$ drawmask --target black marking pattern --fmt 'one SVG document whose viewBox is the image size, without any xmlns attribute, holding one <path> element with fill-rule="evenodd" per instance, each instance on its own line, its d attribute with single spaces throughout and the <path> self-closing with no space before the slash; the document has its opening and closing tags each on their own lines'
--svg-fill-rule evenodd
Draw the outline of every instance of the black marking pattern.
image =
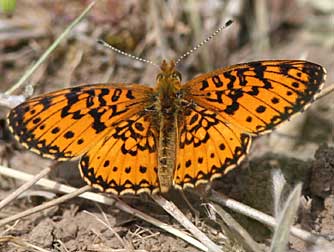
<svg viewBox="0 0 334 252">
<path fill-rule="evenodd" d="M 198 184 L 207 182 L 217 177 L 221 176 L 226 172 L 231 169 L 241 161 L 247 153 L 251 142 L 251 137 L 225 122 L 223 118 L 214 112 L 198 106 L 188 107 L 184 113 L 180 115 L 179 122 L 180 126 L 179 135 L 179 144 L 177 152 L 177 165 L 178 169 L 175 170 L 174 181 L 176 187 L 184 188 L 189 186 L 191 187 Z"/>
<path fill-rule="evenodd" d="M 114 84 L 108 85 L 101 84 L 91 85 L 71 88 L 57 91 L 30 99 L 11 110 L 8 116 L 9 125 L 13 133 L 19 140 L 25 146 L 41 155 L 56 159 L 70 159 L 79 155 L 87 149 L 89 145 L 103 137 L 110 129 L 111 125 L 140 111 L 145 109 L 146 104 L 150 102 L 150 96 L 152 96 L 152 89 L 141 85 L 128 85 Z"/>
<path fill-rule="evenodd" d="M 312 101 L 323 85 L 325 79 L 326 73 L 324 68 L 317 64 L 305 61 L 287 60 L 280 61 L 267 61 L 253 62 L 242 64 L 220 69 L 198 77 L 190 81 L 183 86 L 186 94 L 184 98 L 203 107 L 211 110 L 219 114 L 231 123 L 239 126 L 247 132 L 254 134 L 260 134 L 271 130 L 284 121 L 288 119 L 294 114 L 304 109 Z"/>
<path fill-rule="evenodd" d="M 136 194 L 143 192 L 148 192 L 152 193 L 159 189 L 157 170 L 157 141 L 158 137 L 156 128 L 151 123 L 151 119 L 138 114 L 117 124 L 109 134 L 82 156 L 80 163 L 80 171 L 85 181 L 95 187 L 103 191 L 110 192 L 117 194 L 131 193 Z"/>
</svg>

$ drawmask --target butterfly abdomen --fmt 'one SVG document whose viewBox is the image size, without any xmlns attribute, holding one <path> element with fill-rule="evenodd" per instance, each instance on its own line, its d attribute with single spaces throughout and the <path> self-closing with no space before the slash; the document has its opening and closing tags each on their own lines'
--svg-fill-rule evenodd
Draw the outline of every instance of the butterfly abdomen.
<svg viewBox="0 0 334 252">
<path fill-rule="evenodd" d="M 160 192 L 167 192 L 172 186 L 172 182 L 176 156 L 176 132 L 177 128 L 176 123 L 177 113 L 174 95 L 171 89 L 166 88 L 160 95 L 158 107 L 159 115 L 159 131 L 158 158 L 158 175 L 160 186 Z"/>
<path fill-rule="evenodd" d="M 161 113 L 160 128 L 160 134 L 158 152 L 158 175 L 160 184 L 160 188 L 161 192 L 167 192 L 172 185 L 172 181 L 175 164 L 176 152 L 176 113 L 170 114 L 165 114 Z"/>
<path fill-rule="evenodd" d="M 169 64 L 164 60 L 161 66 L 161 72 L 157 77 L 157 89 L 159 96 L 156 106 L 159 114 L 158 119 L 159 131 L 158 154 L 158 177 L 161 192 L 166 192 L 173 186 L 173 175 L 175 168 L 176 158 L 177 128 L 177 105 L 178 101 L 177 94 L 179 92 L 181 85 L 181 77 L 179 73 L 175 71 L 175 65 L 172 60 Z"/>
</svg>

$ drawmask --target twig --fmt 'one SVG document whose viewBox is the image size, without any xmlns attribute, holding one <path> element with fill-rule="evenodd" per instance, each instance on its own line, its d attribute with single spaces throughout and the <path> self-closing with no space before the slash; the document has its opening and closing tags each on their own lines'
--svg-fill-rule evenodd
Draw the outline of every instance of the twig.
<svg viewBox="0 0 334 252">
<path fill-rule="evenodd" d="M 222 252 L 221 248 L 212 241 L 202 232 L 177 208 L 173 202 L 169 201 L 166 200 L 166 199 L 159 195 L 152 195 L 153 200 L 157 202 L 160 206 L 172 216 L 182 225 L 207 247 L 208 247 L 210 251 L 216 251 Z"/>
<path fill-rule="evenodd" d="M 201 243 L 187 234 L 179 230 L 174 228 L 169 225 L 158 220 L 150 216 L 131 207 L 119 199 L 117 197 L 117 201 L 109 197 L 99 194 L 90 192 L 86 192 L 78 196 L 81 198 L 84 198 L 92 201 L 107 205 L 114 205 L 121 210 L 139 218 L 168 232 L 184 240 L 195 247 L 203 251 L 208 251 L 207 247 L 206 247 Z M 44 178 L 39 180 L 36 184 L 44 187 L 50 189 L 58 191 L 64 193 L 71 193 L 77 189 L 73 187 L 67 186 Z M 32 175 L 3 166 L 0 165 L 0 174 L 26 181 L 31 179 L 33 177 Z M 0 224 L 1 226 L 1 219 Z"/>
<path fill-rule="evenodd" d="M 225 232 L 227 236 L 236 240 L 238 244 L 241 244 L 243 248 L 247 251 L 262 252 L 263 250 L 253 239 L 249 233 L 228 213 L 221 207 L 217 204 L 211 203 L 213 204 L 208 204 L 209 210 L 210 208 L 214 211 L 221 217 L 221 221 L 218 217 L 214 221 L 218 223 L 222 228 Z"/>
<path fill-rule="evenodd" d="M 32 244 L 22 239 L 16 237 L 10 236 L 3 236 L 1 237 L 0 238 L 0 244 L 3 243 L 7 242 L 8 244 L 9 242 L 13 243 L 18 246 L 25 249 L 25 251 L 32 251 L 33 248 L 33 251 L 46 252 L 52 252 L 49 250 L 47 250 Z"/>
<path fill-rule="evenodd" d="M 166 224 L 160 221 L 155 219 L 152 217 L 133 208 L 129 206 L 124 202 L 120 200 L 119 199 L 115 205 L 120 209 L 143 220 L 152 224 L 186 241 L 199 249 L 204 251 L 208 251 L 208 248 L 204 245 L 195 239 L 191 237 L 185 233 Z"/>
<path fill-rule="evenodd" d="M 236 212 L 241 213 L 241 214 L 256 220 L 260 222 L 273 228 L 277 227 L 277 223 L 273 217 L 266 214 L 257 210 L 246 205 L 229 198 L 215 191 L 212 191 L 212 194 L 209 199 L 231 209 Z M 327 243 L 328 241 L 321 237 L 311 234 L 311 233 L 293 226 L 290 231 L 292 235 L 310 243 L 316 244 L 323 243 L 321 242 Z"/>
<path fill-rule="evenodd" d="M 0 202 L 0 209 L 1 209 L 7 205 L 10 202 L 16 198 L 25 191 L 27 190 L 39 180 L 43 177 L 47 175 L 51 170 L 50 166 L 46 168 L 41 171 L 41 172 L 36 175 L 30 180 L 26 182 L 26 183 L 22 185 Z"/>
<path fill-rule="evenodd" d="M 332 84 L 327 87 L 323 89 L 322 90 L 316 98 L 316 100 L 318 100 L 331 93 L 334 91 L 334 83 Z"/>
<path fill-rule="evenodd" d="M 24 211 L 14 215 L 12 215 L 4 219 L 0 220 L 0 227 L 18 219 L 25 217 L 44 210 L 54 206 L 58 205 L 83 193 L 89 190 L 91 190 L 91 186 L 87 185 L 74 191 L 72 193 L 66 194 L 54 200 L 49 201 L 40 205 Z"/>
<path fill-rule="evenodd" d="M 112 232 L 112 233 L 122 245 L 124 248 L 124 250 L 130 251 L 134 248 L 132 248 L 130 243 L 129 242 L 125 242 L 115 230 L 111 227 L 110 223 L 107 223 L 108 220 L 104 212 L 102 210 L 102 214 L 104 218 L 105 216 L 106 221 L 104 221 L 97 216 L 85 210 L 84 209 L 84 213 L 85 213 L 93 217 L 99 222 L 103 225 L 109 230 Z"/>
<path fill-rule="evenodd" d="M 288 198 L 283 207 L 283 210 L 278 213 L 277 220 L 277 224 L 272 240 L 271 245 L 270 252 L 282 252 L 286 251 L 289 240 L 289 231 L 293 224 L 296 217 L 300 201 L 302 186 L 299 182 L 290 194 Z"/>
</svg>

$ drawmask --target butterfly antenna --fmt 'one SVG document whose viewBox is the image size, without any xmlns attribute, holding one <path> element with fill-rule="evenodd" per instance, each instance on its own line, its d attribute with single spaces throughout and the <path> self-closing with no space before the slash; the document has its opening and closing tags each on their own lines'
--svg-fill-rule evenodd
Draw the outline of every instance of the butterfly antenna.
<svg viewBox="0 0 334 252">
<path fill-rule="evenodd" d="M 188 56 L 190 55 L 201 47 L 212 39 L 219 33 L 226 28 L 232 24 L 233 22 L 232 20 L 228 20 L 224 25 L 215 31 L 208 37 L 202 41 L 193 48 L 185 53 L 176 60 L 175 64 L 177 64 L 182 60 Z"/>
<path fill-rule="evenodd" d="M 102 45 L 122 55 L 138 61 L 150 64 L 155 66 L 159 68 L 159 66 L 155 63 L 149 60 L 141 58 L 125 52 L 121 50 L 114 47 L 105 41 L 103 40 L 98 40 L 97 42 Z"/>
</svg>

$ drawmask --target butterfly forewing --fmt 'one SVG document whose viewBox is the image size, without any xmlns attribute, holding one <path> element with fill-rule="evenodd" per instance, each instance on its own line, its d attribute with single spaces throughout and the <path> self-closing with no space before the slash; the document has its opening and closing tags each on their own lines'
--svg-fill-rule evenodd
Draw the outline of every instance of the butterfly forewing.
<svg viewBox="0 0 334 252">
<path fill-rule="evenodd" d="M 129 85 L 115 84 L 111 85 L 97 84 L 98 85 L 81 86 L 57 91 L 44 95 L 33 98 L 12 109 L 8 117 L 9 127 L 18 140 L 26 147 L 44 156 L 56 159 L 70 159 L 78 156 L 99 140 L 103 138 L 111 129 L 113 124 L 128 118 L 149 106 L 152 89 L 138 84 Z"/>
<path fill-rule="evenodd" d="M 324 82 L 325 76 L 325 69 L 319 65 L 310 62 L 285 60 L 279 61 L 265 61 L 253 62 L 242 64 L 220 69 L 200 76 L 190 81 L 183 86 L 186 99 L 218 113 L 223 117 L 226 123 L 232 123 L 246 132 L 253 134 L 257 134 L 272 130 L 277 125 L 285 120 L 289 119 L 293 114 L 304 109 L 308 104 L 314 100 L 314 96 L 318 93 Z"/>
</svg>

